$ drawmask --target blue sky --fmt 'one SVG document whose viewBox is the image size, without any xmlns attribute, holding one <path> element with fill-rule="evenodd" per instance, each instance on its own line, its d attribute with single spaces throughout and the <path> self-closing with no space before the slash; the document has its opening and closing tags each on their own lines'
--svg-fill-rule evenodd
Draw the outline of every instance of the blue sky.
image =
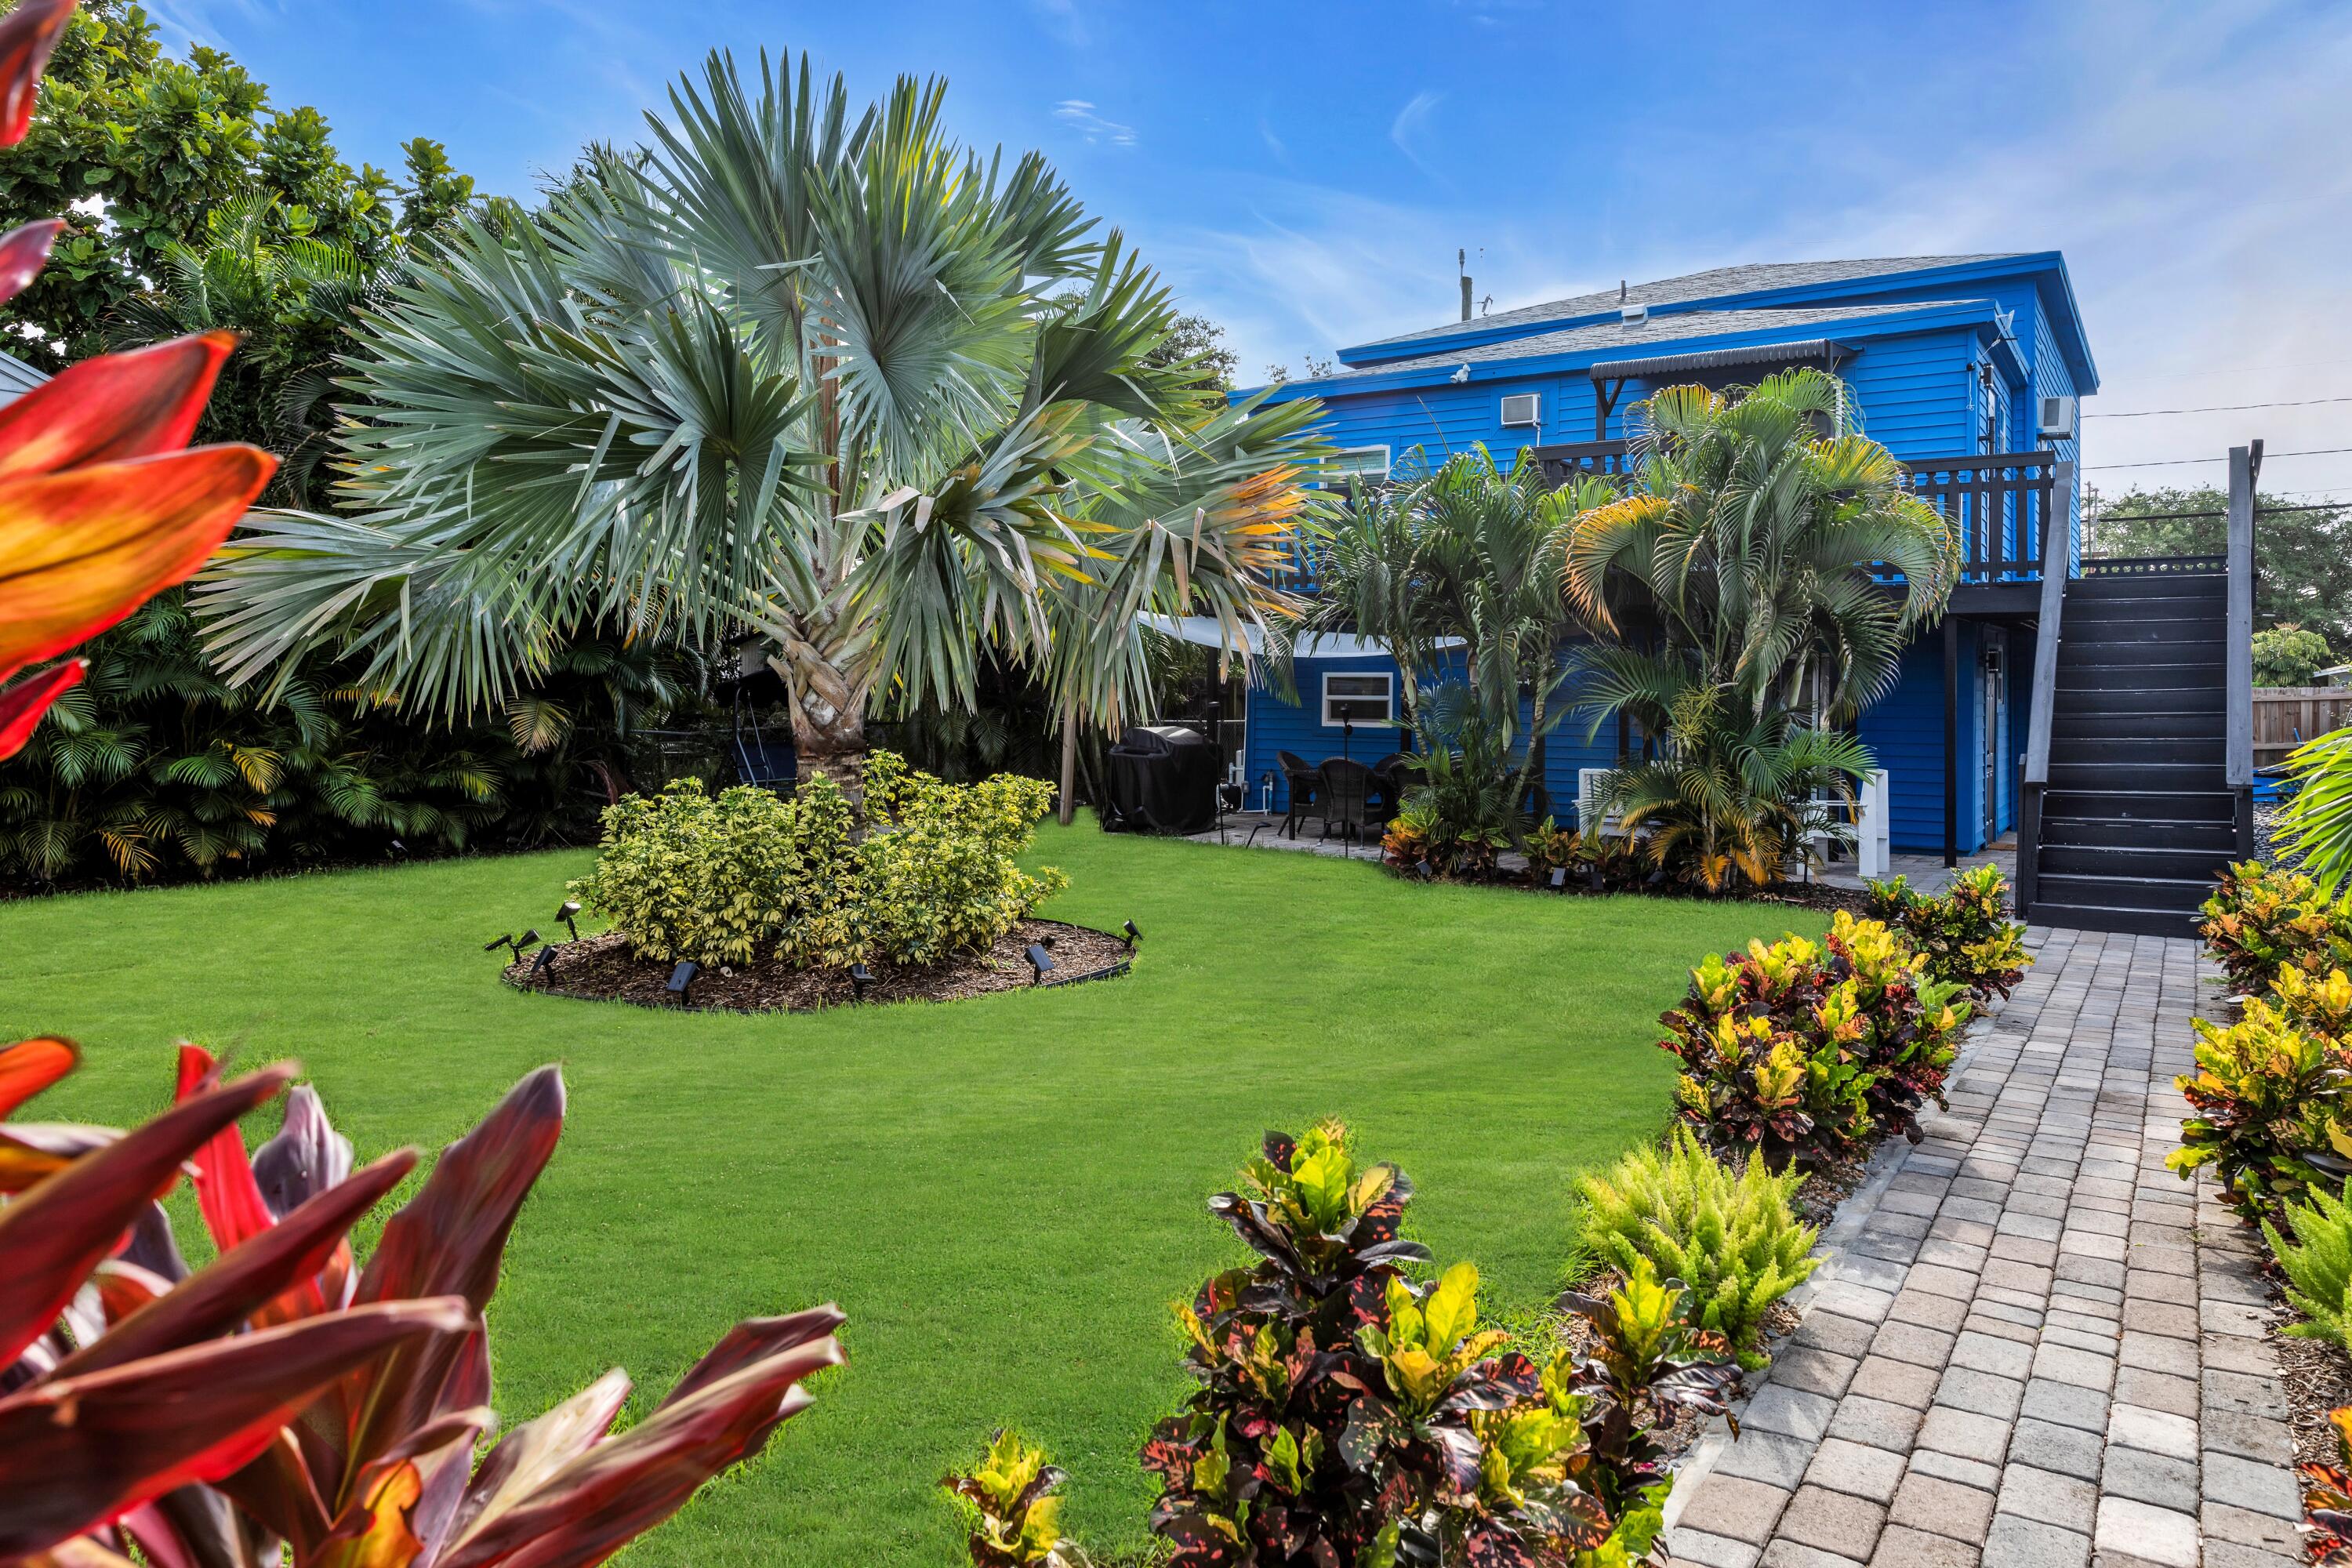
<svg viewBox="0 0 2352 1568">
<path fill-rule="evenodd" d="M 2074 0 L 2067 5 L 1568 5 L 1538 0 L 1388 0 L 1349 5 L 1052 0 L 800 5 L 749 0 L 146 0 L 171 33 L 226 47 L 287 105 L 312 103 L 331 118 L 346 155 L 390 163 L 404 136 L 432 134 L 487 188 L 522 195 L 589 138 L 632 140 L 669 79 L 714 47 L 806 50 L 869 95 L 902 71 L 948 76 L 950 122 L 967 142 L 1045 150 L 1094 213 L 1134 237 L 1187 302 L 1225 324 L 1252 380 L 1267 365 L 1450 317 L 1458 247 L 1496 308 L 1742 260 L 2047 248 L 2065 250 L 2105 379 L 2099 414 L 2352 395 L 2352 5 L 2190 0 Z M 2088 465 L 2210 456 L 2254 434 L 2276 451 L 2352 445 L 2352 403 L 2090 422 Z M 2278 489 L 2352 491 L 2352 455 L 2277 459 L 2265 475 Z M 2211 465 L 2098 470 L 2102 489 L 2216 478 Z"/>
</svg>

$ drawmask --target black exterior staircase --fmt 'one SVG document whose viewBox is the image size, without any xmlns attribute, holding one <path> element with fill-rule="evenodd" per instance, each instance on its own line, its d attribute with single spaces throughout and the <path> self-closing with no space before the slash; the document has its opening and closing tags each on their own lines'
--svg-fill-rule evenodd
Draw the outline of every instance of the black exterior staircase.
<svg viewBox="0 0 2352 1568">
<path fill-rule="evenodd" d="M 2081 577 L 2046 576 L 2040 584 L 2034 694 L 2020 827 L 2018 899 L 2021 914 L 2042 924 L 2105 931 L 2190 937 L 2216 872 L 2252 853 L 2251 630 L 2252 567 L 2252 465 L 2246 448 L 2232 449 L 2229 551 L 2224 557 L 2088 562 Z"/>
<path fill-rule="evenodd" d="M 2042 799 L 2033 918 L 2042 923 L 2111 931 L 2188 936 L 2215 873 L 2237 855 L 2236 795 L 2228 784 L 2225 767 L 2227 574 L 2217 562 L 2203 571 L 2183 562 L 2179 569 L 2086 575 L 2067 583 L 2057 664 L 2047 784 Z"/>
</svg>

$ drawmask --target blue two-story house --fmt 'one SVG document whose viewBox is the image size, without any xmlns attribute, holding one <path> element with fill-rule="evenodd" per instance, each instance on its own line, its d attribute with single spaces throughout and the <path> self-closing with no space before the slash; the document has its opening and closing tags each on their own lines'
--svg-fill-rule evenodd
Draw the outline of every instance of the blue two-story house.
<svg viewBox="0 0 2352 1568">
<path fill-rule="evenodd" d="M 1345 468 L 1377 479 L 1484 443 L 1501 463 L 1529 447 L 1556 472 L 1622 465 L 1627 410 L 1654 389 L 1672 384 L 1740 385 L 1795 365 L 1825 368 L 1843 382 L 1856 423 L 1911 468 L 1917 493 L 1958 521 L 1963 535 L 1964 574 L 1944 622 L 1914 643 L 1896 689 L 1861 717 L 1859 733 L 1890 773 L 1892 837 L 1896 849 L 1967 855 L 2013 829 L 2031 685 L 2033 616 L 2046 516 L 2055 508 L 2067 563 L 2079 557 L 2076 409 L 2098 381 L 2062 256 L 2040 252 L 1744 265 L 1559 300 L 1342 348 L 1335 374 L 1276 385 L 1275 399 L 1319 398 Z M 1344 645 L 1339 656 L 1299 659 L 1296 703 L 1262 686 L 1250 690 L 1237 758 L 1254 801 L 1271 774 L 1275 810 L 1286 808 L 1277 751 L 1316 761 L 1340 752 L 1345 725 L 1398 713 L 1399 669 L 1373 648 Z M 1566 816 L 1582 768 L 1612 766 L 1642 742 L 1617 729 L 1587 738 L 1585 721 L 1572 717 L 1546 742 L 1546 788 Z M 1390 749 L 1393 737 L 1360 728 L 1350 748 L 1360 759 Z"/>
</svg>

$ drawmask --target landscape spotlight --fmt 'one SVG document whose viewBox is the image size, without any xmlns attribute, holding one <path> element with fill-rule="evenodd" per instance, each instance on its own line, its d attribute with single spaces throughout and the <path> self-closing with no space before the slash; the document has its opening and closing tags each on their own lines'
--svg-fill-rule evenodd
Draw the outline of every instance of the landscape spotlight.
<svg viewBox="0 0 2352 1568">
<path fill-rule="evenodd" d="M 1415 868 L 1422 881 L 1428 882 L 1433 879 L 1433 869 L 1429 860 L 1423 859 L 1416 863 Z"/>
<path fill-rule="evenodd" d="M 389 849 L 394 855 L 400 857 L 405 857 L 407 853 L 407 847 L 403 840 L 395 837 L 389 841 Z"/>
<path fill-rule="evenodd" d="M 1605 889 L 1604 879 L 1600 867 L 1596 864 L 1587 867 L 1587 879 L 1589 889 L 1596 893 L 1603 892 Z"/>
<path fill-rule="evenodd" d="M 1055 967 L 1055 962 L 1042 943 L 1032 943 L 1026 950 L 1026 957 L 1033 969 L 1033 984 L 1041 983 L 1045 973 Z"/>
<path fill-rule="evenodd" d="M 558 949 L 551 942 L 541 950 L 533 964 L 530 973 L 534 980 L 543 975 L 551 976 Z"/>
<path fill-rule="evenodd" d="M 568 900 L 562 904 L 556 917 L 566 925 L 572 941 L 578 941 L 575 920 L 582 908 L 581 904 L 575 900 Z"/>
<path fill-rule="evenodd" d="M 486 952 L 495 951 L 503 946 L 510 946 L 515 941 L 513 933 L 504 933 L 486 943 L 482 950 Z"/>
<path fill-rule="evenodd" d="M 1565 867 L 1558 867 L 1549 871 L 1549 885 L 1554 891 L 1564 891 L 1566 883 L 1567 871 Z"/>
<path fill-rule="evenodd" d="M 509 933 L 504 934 L 486 944 L 483 951 L 487 952 L 504 947 L 509 948 L 511 955 L 510 962 L 520 962 L 523 950 L 540 939 L 536 929 L 531 929 L 519 936 Z"/>
<path fill-rule="evenodd" d="M 849 977 L 853 987 L 854 1001 L 863 1002 L 867 987 L 873 983 L 875 977 L 866 964 L 860 963 L 853 965 Z"/>
<path fill-rule="evenodd" d="M 1130 952 L 1140 938 L 1140 931 L 1133 921 L 1129 919 L 1123 921 L 1123 930 L 1126 945 Z"/>
<path fill-rule="evenodd" d="M 676 965 L 667 985 L 667 990 L 682 1005 L 688 1002 L 689 988 L 699 972 L 699 965 L 692 961 L 682 961 Z"/>
</svg>

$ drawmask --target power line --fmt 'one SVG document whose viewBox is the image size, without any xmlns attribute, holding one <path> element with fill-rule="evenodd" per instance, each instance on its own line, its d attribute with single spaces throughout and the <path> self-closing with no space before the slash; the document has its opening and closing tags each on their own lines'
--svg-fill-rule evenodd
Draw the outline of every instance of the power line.
<svg viewBox="0 0 2352 1568">
<path fill-rule="evenodd" d="M 2313 399 L 2196 407 L 2121 412 L 2084 411 L 2082 418 L 2137 417 L 2197 414 L 2352 403 L 2352 396 L 2336 396 Z"/>
<path fill-rule="evenodd" d="M 2228 512 L 2217 510 L 2158 513 L 2147 513 L 2115 511 L 2103 512 L 2087 519 L 2088 522 L 2175 521 L 2226 518 Z M 2259 517 L 2281 514 L 2322 511 L 2335 512 L 2347 510 L 2347 503 L 2326 503 L 2307 505 L 2256 507 L 2254 515 Z"/>
<path fill-rule="evenodd" d="M 2196 458 L 2162 460 L 2137 463 L 2087 465 L 2084 471 L 2095 471 L 2167 466 L 2179 466 L 2228 461 L 2226 456 Z M 2264 452 L 2263 462 L 2278 458 L 2352 453 L 2352 447 L 2336 448 L 2306 449 L 2296 451 Z"/>
</svg>

